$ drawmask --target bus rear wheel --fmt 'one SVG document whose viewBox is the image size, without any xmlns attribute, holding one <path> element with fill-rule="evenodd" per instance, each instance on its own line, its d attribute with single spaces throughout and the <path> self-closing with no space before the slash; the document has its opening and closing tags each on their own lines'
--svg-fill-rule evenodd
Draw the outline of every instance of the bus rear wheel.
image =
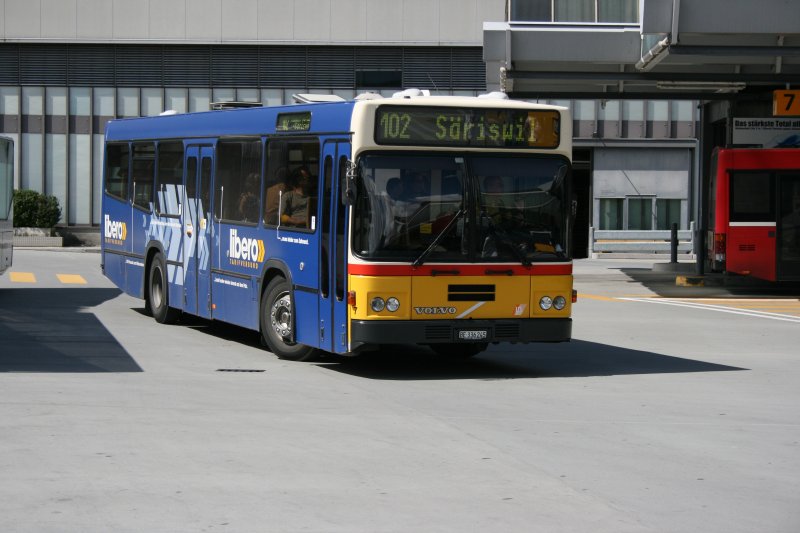
<svg viewBox="0 0 800 533">
<path fill-rule="evenodd" d="M 281 277 L 276 277 L 271 280 L 262 294 L 260 305 L 260 321 L 262 335 L 267 346 L 275 355 L 282 359 L 298 361 L 304 361 L 313 357 L 316 353 L 317 349 L 293 342 L 294 320 L 293 301 L 288 281 Z"/>
<path fill-rule="evenodd" d="M 151 262 L 148 280 L 147 297 L 147 306 L 151 312 L 156 321 L 163 324 L 170 324 L 175 322 L 180 314 L 179 310 L 169 307 L 169 299 L 168 282 L 164 260 L 162 254 L 157 254 Z"/>
<path fill-rule="evenodd" d="M 470 358 L 486 350 L 488 346 L 488 343 L 455 343 L 433 344 L 429 345 L 432 350 L 441 356 L 454 359 L 465 359 Z"/>
</svg>

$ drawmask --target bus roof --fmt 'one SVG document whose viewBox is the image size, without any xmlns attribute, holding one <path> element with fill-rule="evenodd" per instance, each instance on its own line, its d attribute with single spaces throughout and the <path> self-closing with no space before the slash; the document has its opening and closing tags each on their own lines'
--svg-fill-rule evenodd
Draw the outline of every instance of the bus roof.
<svg viewBox="0 0 800 533">
<path fill-rule="evenodd" d="M 718 166 L 730 169 L 797 169 L 800 164 L 800 148 L 723 148 L 717 147 L 714 151 L 718 161 Z"/>
<path fill-rule="evenodd" d="M 399 105 L 488 108 L 537 109 L 557 109 L 562 115 L 561 121 L 566 133 L 571 137 L 571 122 L 568 108 L 504 99 L 457 96 L 406 96 L 390 98 L 383 98 L 323 103 L 314 103 L 218 110 L 180 114 L 164 114 L 157 116 L 111 120 L 106 127 L 105 138 L 107 142 L 170 139 L 194 139 L 275 134 L 279 115 L 299 115 L 309 112 L 312 117 L 307 129 L 291 130 L 293 134 L 351 133 L 351 120 L 359 121 L 380 105 Z"/>
<path fill-rule="evenodd" d="M 244 135 L 261 135 L 275 132 L 278 115 L 282 113 L 299 113 L 313 111 L 313 116 L 308 133 L 349 131 L 350 119 L 355 102 L 338 102 L 326 103 L 232 109 L 114 120 L 106 125 L 106 141 L 122 141 L 142 139 L 165 139 L 186 138 L 190 139 L 212 137 Z"/>
</svg>

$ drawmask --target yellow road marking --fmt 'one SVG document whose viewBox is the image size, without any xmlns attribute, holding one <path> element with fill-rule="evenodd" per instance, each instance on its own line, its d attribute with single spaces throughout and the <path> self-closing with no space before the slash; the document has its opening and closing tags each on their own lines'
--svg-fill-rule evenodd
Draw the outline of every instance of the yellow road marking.
<svg viewBox="0 0 800 533">
<path fill-rule="evenodd" d="M 66 284 L 87 284 L 87 282 L 82 276 L 73 274 L 55 274 L 61 283 Z"/>
<path fill-rule="evenodd" d="M 36 283 L 36 278 L 34 274 L 29 272 L 10 272 L 9 276 L 12 282 L 21 283 Z"/>
<path fill-rule="evenodd" d="M 581 293 L 578 293 L 578 303 L 583 298 L 592 300 L 607 301 L 618 301 L 618 299 L 616 298 L 604 296 Z"/>
</svg>

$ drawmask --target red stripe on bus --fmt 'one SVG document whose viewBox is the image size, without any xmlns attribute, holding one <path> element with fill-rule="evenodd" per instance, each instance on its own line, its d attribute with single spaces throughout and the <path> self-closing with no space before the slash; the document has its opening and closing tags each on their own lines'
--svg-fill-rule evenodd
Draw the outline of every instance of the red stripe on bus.
<svg viewBox="0 0 800 533">
<path fill-rule="evenodd" d="M 348 269 L 349 274 L 357 275 L 380 276 L 472 276 L 497 275 L 572 275 L 572 264 L 549 265 L 545 264 L 537 264 L 532 266 L 499 264 L 493 265 L 449 265 L 445 264 L 427 265 L 416 267 L 408 265 L 349 264 Z"/>
</svg>

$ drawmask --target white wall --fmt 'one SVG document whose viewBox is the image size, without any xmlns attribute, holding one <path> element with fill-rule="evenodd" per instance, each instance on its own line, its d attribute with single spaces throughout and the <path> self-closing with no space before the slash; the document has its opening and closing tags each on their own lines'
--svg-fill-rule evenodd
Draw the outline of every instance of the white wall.
<svg viewBox="0 0 800 533">
<path fill-rule="evenodd" d="M 260 43 L 281 44 L 462 45 L 479 46 L 483 44 L 482 22 L 504 20 L 504 0 L 0 0 L 0 37 L 11 42 L 71 42 L 214 43 Z"/>
</svg>

